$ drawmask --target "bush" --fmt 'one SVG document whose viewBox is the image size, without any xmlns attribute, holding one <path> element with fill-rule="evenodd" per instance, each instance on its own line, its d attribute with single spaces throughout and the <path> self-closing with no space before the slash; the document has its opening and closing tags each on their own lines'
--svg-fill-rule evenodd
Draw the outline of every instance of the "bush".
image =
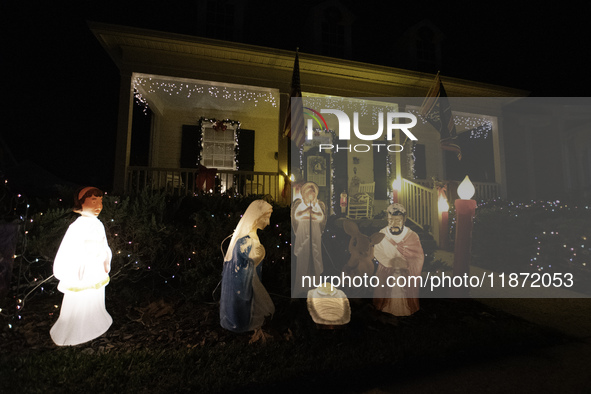
<svg viewBox="0 0 591 394">
<path fill-rule="evenodd" d="M 124 288 L 126 297 L 143 298 L 151 292 L 173 291 L 180 292 L 188 299 L 212 301 L 212 294 L 221 278 L 223 264 L 222 241 L 232 234 L 241 216 L 255 197 L 234 197 L 205 195 L 193 197 L 170 197 L 163 193 L 145 190 L 137 195 L 121 197 L 105 195 L 103 199 L 103 210 L 99 218 L 104 223 L 109 245 L 113 253 L 111 276 L 112 282 L 111 293 Z M 53 261 L 67 228 L 78 216 L 69 209 L 55 204 L 45 212 L 36 214 L 28 225 L 26 258 L 20 261 L 22 275 L 33 285 L 51 276 Z M 289 289 L 290 224 L 289 209 L 275 206 L 270 227 L 260 232 L 261 240 L 267 251 L 263 280 L 270 283 L 270 288 L 288 293 Z M 225 240 L 224 249 L 228 247 L 229 240 Z"/>
<path fill-rule="evenodd" d="M 483 204 L 477 209 L 474 227 L 472 249 L 474 263 L 496 271 L 515 272 L 527 272 L 572 273 L 581 290 L 588 286 L 591 276 L 591 210 L 583 206 L 571 206 L 565 203 L 555 202 L 533 202 L 529 204 L 522 204 L 500 201 L 499 202 Z"/>
</svg>

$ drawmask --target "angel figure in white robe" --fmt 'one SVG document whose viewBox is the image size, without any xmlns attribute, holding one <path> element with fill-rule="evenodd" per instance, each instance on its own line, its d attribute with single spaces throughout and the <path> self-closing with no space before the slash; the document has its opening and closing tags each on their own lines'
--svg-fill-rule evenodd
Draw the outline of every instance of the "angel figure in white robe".
<svg viewBox="0 0 591 394">
<path fill-rule="evenodd" d="M 296 268 L 294 288 L 300 297 L 307 295 L 307 288 L 304 292 L 302 281 L 303 277 L 308 276 L 320 276 L 324 270 L 322 255 L 322 233 L 325 227 L 327 219 L 325 204 L 318 199 L 319 187 L 313 182 L 306 182 L 301 189 L 301 194 L 302 198 L 294 201 L 291 214 L 292 219 L 292 223 L 295 233 L 294 255 L 296 256 Z"/>
<path fill-rule="evenodd" d="M 53 269 L 54 275 L 59 281 L 58 290 L 64 294 L 59 318 L 50 330 L 51 339 L 59 346 L 71 346 L 87 342 L 98 337 L 106 332 L 112 324 L 112 319 L 105 307 L 105 287 L 109 282 L 112 253 L 108 245 L 105 230 L 101 221 L 97 218 L 102 209 L 103 192 L 95 187 L 86 187 L 74 196 L 74 212 L 79 213 L 80 217 L 70 225 L 65 235 L 55 258 Z"/>
</svg>

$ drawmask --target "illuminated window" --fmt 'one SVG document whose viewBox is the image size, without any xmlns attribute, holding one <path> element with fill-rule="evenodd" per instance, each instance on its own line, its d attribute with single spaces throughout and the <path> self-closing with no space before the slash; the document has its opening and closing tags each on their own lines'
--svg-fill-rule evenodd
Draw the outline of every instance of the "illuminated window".
<svg viewBox="0 0 591 394">
<path fill-rule="evenodd" d="M 216 130 L 211 126 L 204 127 L 202 139 L 202 147 L 203 147 L 201 164 L 208 168 L 212 168 L 232 170 L 236 170 L 236 141 L 235 130 L 231 125 L 227 125 L 225 130 L 220 129 Z"/>
</svg>

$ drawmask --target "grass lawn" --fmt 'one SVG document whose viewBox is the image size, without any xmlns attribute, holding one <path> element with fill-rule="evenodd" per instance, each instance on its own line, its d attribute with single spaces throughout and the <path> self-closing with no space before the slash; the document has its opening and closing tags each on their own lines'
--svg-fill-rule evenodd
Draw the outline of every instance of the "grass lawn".
<svg viewBox="0 0 591 394">
<path fill-rule="evenodd" d="M 275 208 L 270 226 L 260 235 L 267 252 L 263 282 L 275 302 L 276 314 L 264 326 L 268 340 L 250 343 L 251 333 L 235 334 L 221 328 L 219 322 L 219 304 L 210 296 L 221 274 L 220 242 L 233 230 L 250 201 L 225 198 L 203 197 L 165 204 L 164 196 L 146 195 L 136 200 L 106 199 L 102 219 L 106 224 L 111 248 L 116 251 L 113 264 L 122 274 L 113 276 L 106 290 L 106 306 L 114 321 L 107 333 L 91 342 L 74 347 L 57 347 L 50 339 L 49 330 L 57 319 L 62 298 L 61 292 L 48 290 L 28 298 L 16 321 L 8 311 L 14 311 L 14 299 L 0 299 L 0 393 L 80 393 L 287 392 L 324 391 L 330 393 L 362 392 L 376 387 L 417 380 L 432 372 L 441 372 L 463 365 L 530 352 L 573 340 L 564 335 L 468 299 L 421 299 L 421 310 L 411 316 L 398 318 L 375 311 L 370 300 L 351 300 L 351 323 L 339 329 L 329 330 L 317 328 L 308 313 L 305 300 L 285 297 L 290 281 L 290 235 L 289 208 Z M 38 270 L 48 278 L 52 259 L 70 219 L 61 210 L 37 218 L 30 232 L 29 254 L 46 254 L 45 263 L 24 265 L 21 270 L 31 284 Z M 336 224 L 325 233 L 326 242 L 335 242 L 333 250 L 346 250 L 349 238 Z M 422 239 L 424 252 L 432 257 L 433 240 Z M 502 221 L 489 231 L 500 235 L 507 226 Z M 337 272 L 346 261 L 346 255 L 334 261 Z M 177 207 L 167 220 L 163 206 Z M 481 248 L 483 253 L 505 244 L 501 242 Z M 428 270 L 440 269 L 430 261 Z M 378 230 L 367 227 L 368 234 Z"/>
<path fill-rule="evenodd" d="M 470 300 L 428 299 L 421 300 L 421 310 L 413 316 L 398 318 L 374 311 L 369 300 L 351 300 L 352 321 L 342 329 L 328 330 L 317 328 L 308 314 L 305 301 L 275 296 L 276 314 L 264 327 L 270 338 L 265 342 L 249 343 L 251 333 L 234 334 L 219 327 L 219 309 L 216 303 L 193 303 L 170 296 L 131 303 L 111 294 L 107 300 L 107 307 L 115 321 L 105 335 L 85 344 L 68 348 L 55 347 L 49 336 L 49 329 L 57 318 L 54 305 L 59 305 L 62 296 L 56 295 L 30 302 L 23 312 L 21 321 L 1 332 L 0 392 L 78 393 L 82 392 L 155 393 L 209 392 L 269 392 L 302 391 L 354 392 L 367 390 L 392 381 L 408 381 L 433 371 L 440 371 L 462 364 L 522 353 L 569 340 L 562 335 Z"/>
</svg>

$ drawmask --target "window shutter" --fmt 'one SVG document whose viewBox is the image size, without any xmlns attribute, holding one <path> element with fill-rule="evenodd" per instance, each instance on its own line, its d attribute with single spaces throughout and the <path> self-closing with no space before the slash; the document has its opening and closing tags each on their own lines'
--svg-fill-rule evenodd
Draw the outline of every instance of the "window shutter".
<svg viewBox="0 0 591 394">
<path fill-rule="evenodd" d="M 239 170 L 244 171 L 254 171 L 255 159 L 255 131 L 246 129 L 239 129 L 238 134 L 237 159 L 237 165 Z"/>
<path fill-rule="evenodd" d="M 201 151 L 201 142 L 202 132 L 200 127 L 196 125 L 182 125 L 182 140 L 180 162 L 181 168 L 198 168 L 200 163 Z"/>
</svg>

